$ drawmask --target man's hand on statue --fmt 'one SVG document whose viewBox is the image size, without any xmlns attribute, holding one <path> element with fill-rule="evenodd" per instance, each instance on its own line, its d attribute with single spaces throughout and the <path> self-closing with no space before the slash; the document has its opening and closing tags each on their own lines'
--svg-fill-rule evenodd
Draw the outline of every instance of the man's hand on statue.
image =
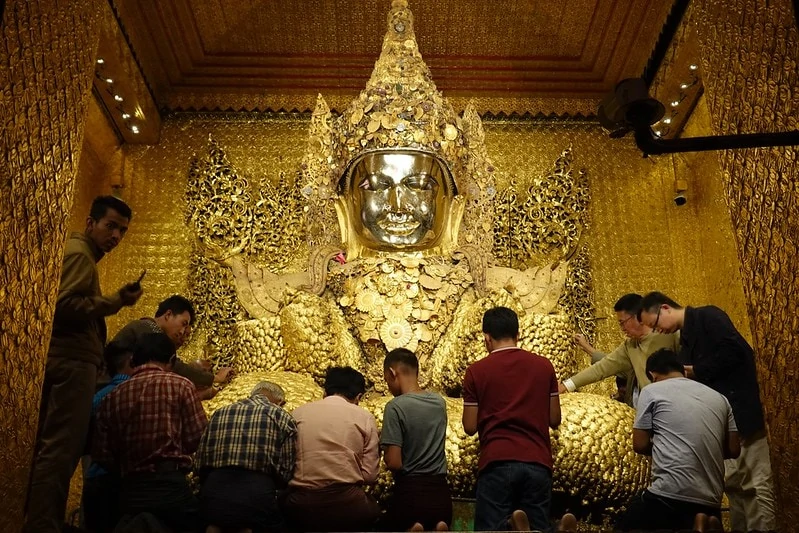
<svg viewBox="0 0 799 533">
<path fill-rule="evenodd" d="M 234 373 L 232 368 L 228 367 L 221 367 L 217 372 L 214 377 L 214 383 L 219 383 L 219 384 L 228 382 L 232 378 Z"/>
<path fill-rule="evenodd" d="M 558 390 L 559 394 L 563 394 L 568 392 L 568 390 L 565 385 L 561 382 L 558 385 Z"/>
<path fill-rule="evenodd" d="M 584 335 L 580 334 L 574 334 L 573 337 L 573 342 L 583 350 L 590 355 L 594 352 L 594 348 L 588 342 Z"/>
<path fill-rule="evenodd" d="M 198 396 L 201 401 L 209 400 L 214 398 L 218 392 L 214 387 L 209 387 L 202 389 L 198 389 Z"/>
<path fill-rule="evenodd" d="M 136 285 L 135 283 L 129 283 L 124 286 L 119 290 L 119 294 L 121 298 L 123 306 L 131 306 L 135 304 L 139 299 L 143 293 L 143 290 L 140 285 Z"/>
</svg>

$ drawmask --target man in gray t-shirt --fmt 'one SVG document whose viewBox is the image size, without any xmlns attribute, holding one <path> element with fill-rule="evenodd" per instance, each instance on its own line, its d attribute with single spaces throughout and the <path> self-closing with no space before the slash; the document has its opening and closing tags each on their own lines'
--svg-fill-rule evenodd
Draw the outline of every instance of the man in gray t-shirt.
<svg viewBox="0 0 799 533">
<path fill-rule="evenodd" d="M 655 352 L 647 361 L 646 370 L 653 383 L 641 391 L 633 432 L 633 446 L 636 452 L 652 456 L 652 481 L 650 487 L 631 501 L 615 527 L 620 530 L 681 529 L 692 529 L 698 514 L 719 518 L 724 481 L 724 459 L 735 457 L 741 452 L 737 430 L 730 405 L 725 397 L 706 386 L 685 377 L 683 366 L 673 351 L 663 349 Z"/>
<path fill-rule="evenodd" d="M 447 467 L 444 447 L 447 423 L 445 402 L 441 394 L 425 391 L 405 393 L 392 399 L 385 407 L 380 443 L 384 450 L 389 446 L 398 446 L 401 451 L 401 468 L 397 473 L 401 475 L 419 475 L 423 474 L 446 475 Z"/>
<path fill-rule="evenodd" d="M 451 523 L 452 513 L 452 500 L 446 477 L 447 469 L 445 450 L 447 419 L 445 400 L 438 394 L 422 390 L 418 383 L 418 361 L 415 355 L 407 349 L 397 348 L 388 354 L 384 362 L 384 376 L 389 389 L 395 397 L 385 407 L 380 441 L 386 467 L 393 472 L 394 488 L 391 499 L 387 503 L 386 512 L 378 527 L 382 531 L 405 531 L 415 526 L 426 531 L 439 530 Z"/>
</svg>

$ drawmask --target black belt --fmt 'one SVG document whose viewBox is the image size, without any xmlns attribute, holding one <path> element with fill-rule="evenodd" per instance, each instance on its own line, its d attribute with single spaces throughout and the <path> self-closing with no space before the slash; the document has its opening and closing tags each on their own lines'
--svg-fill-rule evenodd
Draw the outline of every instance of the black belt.
<svg viewBox="0 0 799 533">
<path fill-rule="evenodd" d="M 187 466 L 179 461 L 173 460 L 164 460 L 154 463 L 154 472 L 158 473 L 169 472 L 173 472 L 185 470 L 188 471 L 188 466 Z"/>
</svg>

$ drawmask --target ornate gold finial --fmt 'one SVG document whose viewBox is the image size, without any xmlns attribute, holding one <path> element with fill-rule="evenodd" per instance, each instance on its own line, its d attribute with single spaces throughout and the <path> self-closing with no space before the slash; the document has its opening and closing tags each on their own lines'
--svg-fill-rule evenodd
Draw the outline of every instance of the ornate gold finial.
<svg viewBox="0 0 799 533">
<path fill-rule="evenodd" d="M 310 127 L 308 149 L 303 164 L 304 184 L 303 194 L 309 199 L 308 216 L 310 246 L 333 245 L 341 243 L 341 233 L 331 231 L 332 204 L 341 190 L 347 190 L 347 169 L 353 161 L 366 152 L 405 149 L 415 150 L 433 155 L 449 168 L 459 199 L 467 208 L 453 238 L 452 246 L 478 249 L 490 259 L 493 242 L 493 199 L 495 192 L 493 168 L 486 154 L 480 118 L 470 105 L 462 119 L 436 88 L 430 72 L 419 51 L 414 32 L 413 16 L 405 0 L 393 0 L 387 19 L 387 29 L 381 53 L 366 87 L 340 116 L 334 119 L 321 96 Z M 324 238 L 317 233 L 324 230 Z"/>
</svg>

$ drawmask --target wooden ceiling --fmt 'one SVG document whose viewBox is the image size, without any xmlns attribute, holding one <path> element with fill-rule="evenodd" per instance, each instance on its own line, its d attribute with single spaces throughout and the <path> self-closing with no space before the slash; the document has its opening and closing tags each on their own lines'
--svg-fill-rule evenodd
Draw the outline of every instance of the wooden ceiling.
<svg viewBox="0 0 799 533">
<path fill-rule="evenodd" d="M 364 87 L 381 48 L 390 0 L 111 0 L 117 19 L 160 110 L 311 110 L 318 92 L 324 95 L 333 108 L 343 106 Z M 672 0 L 438 0 L 410 0 L 418 44 L 439 89 L 458 107 L 473 97 L 480 112 L 583 116 L 593 114 L 599 101 L 620 79 L 641 76 L 672 6 Z"/>
</svg>

